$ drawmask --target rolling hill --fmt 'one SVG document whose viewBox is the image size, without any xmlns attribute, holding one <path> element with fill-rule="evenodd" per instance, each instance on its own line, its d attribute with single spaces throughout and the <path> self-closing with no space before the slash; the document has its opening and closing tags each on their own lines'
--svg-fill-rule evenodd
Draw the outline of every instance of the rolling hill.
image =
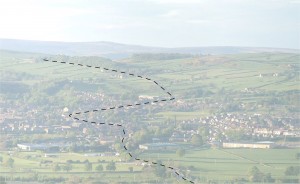
<svg viewBox="0 0 300 184">
<path fill-rule="evenodd" d="M 188 47 L 172 48 L 154 47 L 134 45 L 123 44 L 110 42 L 64 42 L 40 41 L 25 40 L 5 39 L 0 39 L 0 49 L 4 50 L 8 50 L 24 52 L 42 53 L 55 55 L 60 54 L 74 56 L 99 56 L 106 57 L 112 59 L 120 59 L 128 57 L 135 53 L 170 53 L 193 54 L 210 54 L 214 55 L 219 54 L 230 54 L 247 53 L 270 52 L 293 53 L 299 53 L 299 50 L 292 49 L 276 48 L 268 48 L 246 47 L 218 46 L 214 47 Z"/>
</svg>

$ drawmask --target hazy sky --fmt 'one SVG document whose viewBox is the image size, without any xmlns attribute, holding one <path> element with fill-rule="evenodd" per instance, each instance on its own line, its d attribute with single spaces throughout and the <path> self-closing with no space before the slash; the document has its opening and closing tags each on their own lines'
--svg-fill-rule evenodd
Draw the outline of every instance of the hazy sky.
<svg viewBox="0 0 300 184">
<path fill-rule="evenodd" d="M 33 40 L 64 41 L 107 41 L 154 46 L 174 47 L 193 46 L 248 46 L 294 48 L 300 48 L 300 1 L 296 0 L 117 0 L 18 0 L 0 0 L 0 38 L 28 39 Z"/>
</svg>

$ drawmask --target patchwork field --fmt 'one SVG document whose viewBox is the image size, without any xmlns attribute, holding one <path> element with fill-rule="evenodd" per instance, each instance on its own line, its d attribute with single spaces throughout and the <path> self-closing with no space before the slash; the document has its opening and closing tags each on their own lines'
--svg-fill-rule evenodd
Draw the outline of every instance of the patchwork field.
<svg viewBox="0 0 300 184">
<path fill-rule="evenodd" d="M 179 157 L 173 152 L 146 152 L 139 156 L 142 158 L 154 160 L 160 160 L 173 166 L 191 168 L 188 172 L 188 175 L 193 176 L 199 176 L 205 180 L 213 180 L 222 182 L 238 178 L 248 178 L 250 169 L 255 166 L 264 173 L 269 173 L 276 179 L 284 177 L 284 172 L 288 166 L 297 166 L 300 161 L 296 159 L 296 155 L 300 151 L 296 149 L 205 149 L 201 150 L 197 150 L 187 151 L 184 157 Z M 13 171 L 2 166 L 1 173 L 2 176 L 9 176 L 12 171 L 14 177 L 23 176 L 32 173 L 38 173 L 39 177 L 46 176 L 61 176 L 68 177 L 74 175 L 87 177 L 90 175 L 101 177 L 102 181 L 106 181 L 122 178 L 123 181 L 133 181 L 134 177 L 157 178 L 151 173 L 143 172 L 143 166 L 137 165 L 139 162 L 132 163 L 124 162 L 117 162 L 121 157 L 102 157 L 98 156 L 92 157 L 87 157 L 82 154 L 74 153 L 58 153 L 57 158 L 45 158 L 43 153 L 37 152 L 20 152 L 15 156 L 11 156 L 15 161 L 15 166 Z M 40 165 L 41 160 L 45 160 L 52 161 L 61 165 L 66 164 L 67 160 L 79 161 L 82 163 L 72 163 L 73 168 L 70 172 L 62 171 L 53 171 L 51 167 L 44 164 Z M 106 171 L 106 170 L 99 172 L 94 169 L 99 163 L 105 168 L 106 164 L 112 160 L 116 161 L 116 171 Z M 93 165 L 93 171 L 84 171 L 84 162 L 87 158 Z M 7 152 L 1 152 L 0 156 L 1 156 L 5 159 L 9 157 Z M 132 167 L 135 174 L 131 174 L 128 169 L 128 167 Z M 26 157 L 31 154 L 31 158 Z"/>
<path fill-rule="evenodd" d="M 0 96 L 3 102 L 13 101 L 18 98 L 20 104 L 24 105 L 25 99 L 35 101 L 28 105 L 34 104 L 36 109 L 40 108 L 40 101 L 49 96 L 51 102 L 55 105 L 49 109 L 45 103 L 41 102 L 46 112 L 60 108 L 75 106 L 80 103 L 76 101 L 72 92 L 97 92 L 105 94 L 105 99 L 117 99 L 111 106 L 122 103 L 126 100 L 132 102 L 138 100 L 139 95 L 151 95 L 165 98 L 153 83 L 124 75 L 113 74 L 99 69 L 91 69 L 84 67 L 75 67 L 71 65 L 48 63 L 43 61 L 44 57 L 54 60 L 86 64 L 139 74 L 146 76 L 159 82 L 176 97 L 177 103 L 176 107 L 165 106 L 145 107 L 143 115 L 132 111 L 130 119 L 126 113 L 122 114 L 130 123 L 136 118 L 136 126 L 152 125 L 164 129 L 168 128 L 165 122 L 188 120 L 213 116 L 219 113 L 253 114 L 257 113 L 275 117 L 292 117 L 299 112 L 299 101 L 295 100 L 299 95 L 300 86 L 299 67 L 300 54 L 272 53 L 262 53 L 227 55 L 204 55 L 181 59 L 148 61 L 138 61 L 129 59 L 122 61 L 111 61 L 103 58 L 93 57 L 74 57 L 45 55 L 41 54 L 0 51 L 0 70 L 2 87 Z M 96 157 L 86 156 L 82 153 L 67 152 L 59 153 L 55 156 L 46 158 L 42 152 L 17 152 L 12 147 L 9 151 L 0 152 L 1 158 L 6 162 L 10 158 L 14 159 L 14 167 L 10 169 L 4 161 L 0 165 L 0 176 L 7 178 L 20 178 L 25 180 L 30 177 L 45 178 L 49 177 L 80 178 L 84 184 L 84 178 L 95 177 L 94 184 L 103 182 L 110 183 L 124 182 L 135 183 L 162 183 L 163 179 L 168 183 L 186 183 L 172 174 L 158 178 L 154 168 L 144 167 L 141 163 L 132 161 L 120 162 L 121 156 Z M 269 172 L 276 182 L 282 182 L 282 179 L 298 179 L 299 175 L 286 177 L 285 172 L 289 166 L 299 166 L 299 161 L 296 157 L 300 149 L 225 149 L 209 148 L 197 149 L 181 143 L 187 153 L 181 158 L 173 151 L 142 152 L 139 157 L 151 160 L 160 160 L 175 167 L 180 167 L 186 177 L 200 177 L 200 182 L 217 182 L 224 183 L 228 181 L 238 180 L 244 183 L 249 179 L 249 172 L 255 166 L 266 176 Z M 72 168 L 69 172 L 65 170 L 55 171 L 53 166 L 57 165 L 63 167 L 68 163 L 72 164 Z M 116 171 L 108 171 L 106 168 L 110 161 L 116 162 Z M 17 92 L 29 90 L 31 94 L 20 96 Z M 86 171 L 86 161 L 92 164 L 92 170 Z M 42 122 L 48 125 L 57 123 L 48 116 L 50 122 Z M 95 170 L 98 165 L 103 165 L 104 171 Z M 66 137 L 67 133 L 62 132 L 60 137 Z M 230 108 L 233 103 L 240 108 Z M 58 103 L 54 102 L 57 97 L 62 101 Z M 44 134 L 45 138 L 54 134 Z M 13 142 L 24 135 L 20 134 Z M 23 109 L 27 113 L 27 104 Z M 59 117 L 57 121 L 66 121 Z M 114 118 L 115 114 L 111 113 L 110 117 Z M 72 103 L 65 99 L 74 100 Z M 23 136 L 26 141 L 31 140 Z M 97 131 L 95 137 L 99 138 Z M 25 136 L 31 136 L 30 132 Z M 84 104 L 89 108 L 88 104 Z M 31 118 L 31 114 L 27 115 Z"/>
</svg>

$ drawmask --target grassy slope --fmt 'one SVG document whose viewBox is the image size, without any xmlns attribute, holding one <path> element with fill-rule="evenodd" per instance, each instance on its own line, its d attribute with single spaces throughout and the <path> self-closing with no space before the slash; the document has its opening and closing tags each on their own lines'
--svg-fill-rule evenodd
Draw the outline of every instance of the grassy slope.
<svg viewBox="0 0 300 184">
<path fill-rule="evenodd" d="M 298 65 L 300 55 L 292 54 L 276 54 L 263 53 L 259 54 L 246 54 L 215 56 L 204 56 L 197 58 L 158 61 L 136 62 L 130 62 L 130 69 L 141 68 L 145 68 L 153 73 L 152 77 L 158 78 L 168 85 L 169 80 L 179 80 L 181 85 L 171 86 L 175 89 L 181 89 L 194 86 L 194 87 L 211 83 L 218 85 L 218 89 L 224 87 L 230 89 L 237 90 L 247 88 L 254 88 L 269 84 L 269 87 L 261 87 L 262 89 L 271 90 L 286 90 L 299 89 L 296 82 L 300 79 L 289 79 L 283 83 L 275 84 L 270 83 L 281 81 L 286 76 L 280 75 L 278 77 L 266 76 L 267 74 L 281 73 L 285 71 L 289 71 L 292 69 L 287 65 Z M 13 53 L 5 51 L 0 51 L 0 65 L 2 70 L 17 71 L 21 71 L 36 75 L 47 76 L 47 79 L 54 79 L 74 76 L 72 78 L 91 77 L 95 75 L 105 78 L 103 75 L 109 75 L 112 73 L 102 74 L 97 70 L 86 69 L 64 65 L 54 65 L 50 63 L 41 62 L 42 55 L 23 53 Z M 100 61 L 98 65 L 105 67 L 109 63 Z M 85 62 L 85 58 L 76 58 L 77 62 Z M 41 61 L 37 63 L 29 63 L 35 60 Z M 262 79 L 258 77 L 260 74 L 265 75 Z M 191 79 L 193 74 L 195 79 L 192 83 Z M 291 87 L 287 88 L 287 82 Z"/>
<path fill-rule="evenodd" d="M 147 75 L 156 80 L 159 81 L 177 97 L 190 90 L 190 89 L 201 88 L 209 89 L 213 91 L 223 88 L 236 91 L 246 88 L 254 88 L 263 89 L 267 91 L 279 91 L 300 90 L 299 81 L 299 70 L 295 78 L 287 78 L 284 73 L 288 74 L 292 71 L 291 66 L 298 66 L 299 55 L 274 53 L 275 54 L 264 53 L 259 54 L 247 54 L 216 56 L 203 56 L 197 59 L 194 58 L 164 61 L 130 62 L 131 71 L 137 68 L 145 68 L 153 73 Z M 164 159 L 171 158 L 187 166 L 194 165 L 199 171 L 193 171 L 192 175 L 201 175 L 211 179 L 230 179 L 239 176 L 247 177 L 248 172 L 251 167 L 255 165 L 265 173 L 270 172 L 276 178 L 283 176 L 284 169 L 290 165 L 294 165 L 298 162 L 295 158 L 296 150 L 240 150 L 212 150 L 192 151 L 187 153 L 186 157 L 182 158 L 177 158 L 174 153 L 168 154 L 160 154 L 160 159 Z M 29 63 L 37 58 L 41 58 L 39 54 L 18 53 L 2 51 L 0 55 L 0 66 L 1 70 L 23 72 L 38 76 L 38 78 L 29 81 L 21 81 L 29 85 L 42 82 L 63 79 L 68 79 L 72 80 L 77 79 L 98 78 L 99 80 L 95 85 L 95 90 L 100 88 L 106 92 L 119 93 L 137 91 L 141 94 L 146 94 L 161 95 L 160 91 L 154 88 L 152 84 L 132 78 L 122 80 L 111 77 L 110 73 L 100 72 L 97 70 L 90 70 L 61 65 L 54 65 L 51 63 Z M 39 160 L 30 160 L 20 157 L 15 159 L 18 168 L 26 168 L 39 169 Z M 161 112 L 160 114 L 171 117 L 176 114 L 179 120 L 180 116 L 190 118 L 201 115 L 207 115 L 209 112 Z M 87 158 L 77 155 L 61 155 L 60 160 L 54 159 L 57 162 L 65 162 L 66 159 L 83 160 Z M 240 100 L 254 102 L 260 97 L 251 96 Z M 83 171 L 83 166 L 74 164 L 74 171 Z M 145 154 L 146 158 L 152 157 L 156 159 L 157 153 L 152 154 Z M 128 177 L 133 180 L 132 175 L 120 174 L 123 177 Z M 275 73 L 283 73 L 277 77 L 271 75 Z M 104 63 L 99 62 L 99 65 L 107 66 L 108 62 Z M 120 166 L 120 170 L 125 171 L 127 167 Z M 51 169 L 44 168 L 43 171 L 52 172 Z M 1 154 L 5 161 L 8 156 Z M 142 167 L 135 167 L 135 170 L 140 170 Z M 262 78 L 258 77 L 261 73 L 264 77 Z M 194 77 L 193 81 L 191 81 L 192 74 Z M 114 176 L 108 174 L 107 177 Z M 91 158 L 96 161 L 97 158 Z M 100 81 L 104 79 L 107 81 Z M 1 166 L 1 168 L 8 169 Z"/>
</svg>

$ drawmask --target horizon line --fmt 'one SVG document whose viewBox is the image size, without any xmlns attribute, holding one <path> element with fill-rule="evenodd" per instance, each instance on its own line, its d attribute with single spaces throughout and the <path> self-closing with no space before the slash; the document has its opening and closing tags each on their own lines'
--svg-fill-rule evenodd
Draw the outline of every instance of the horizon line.
<svg viewBox="0 0 300 184">
<path fill-rule="evenodd" d="M 143 47 L 161 48 L 164 49 L 181 49 L 188 48 L 211 47 L 228 47 L 251 48 L 261 48 L 276 49 L 280 49 L 299 50 L 300 52 L 300 48 L 295 48 L 279 47 L 261 46 L 241 46 L 223 45 L 217 45 L 195 46 L 187 46 L 173 47 L 157 46 L 140 44 L 130 43 L 124 43 L 112 41 L 104 41 L 106 40 L 98 41 L 71 41 L 45 40 L 24 39 L 12 38 L 1 38 L 0 36 L 0 40 L 9 40 L 28 41 L 44 42 L 63 43 L 100 43 L 98 42 L 106 43 L 110 43 L 122 45 L 138 46 Z"/>
</svg>

